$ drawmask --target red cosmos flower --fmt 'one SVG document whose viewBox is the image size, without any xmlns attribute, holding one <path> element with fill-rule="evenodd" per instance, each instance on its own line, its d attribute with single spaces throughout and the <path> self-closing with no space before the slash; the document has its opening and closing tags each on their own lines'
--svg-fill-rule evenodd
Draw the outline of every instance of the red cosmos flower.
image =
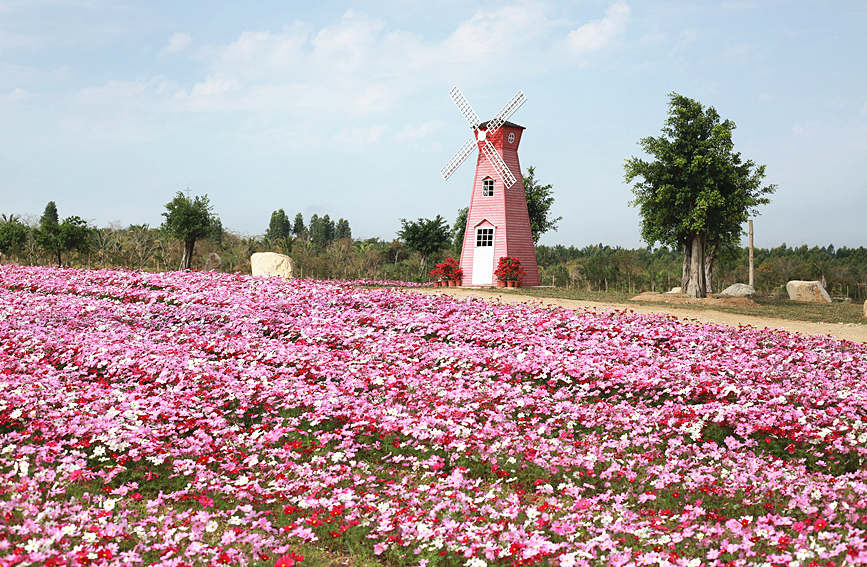
<svg viewBox="0 0 867 567">
<path fill-rule="evenodd" d="M 827 525 L 827 521 L 823 518 L 817 518 L 814 523 L 814 525 L 815 529 L 819 530 L 823 530 Z"/>
<path fill-rule="evenodd" d="M 273 567 L 293 567 L 296 563 L 300 563 L 304 560 L 304 556 L 291 552 L 277 559 Z"/>
<path fill-rule="evenodd" d="M 214 500 L 206 495 L 202 494 L 197 499 L 197 500 L 201 506 L 206 507 L 210 507 L 214 505 Z"/>
<path fill-rule="evenodd" d="M 113 555 L 112 551 L 110 549 L 106 548 L 101 548 L 97 553 L 97 557 L 101 559 L 108 560 L 112 559 Z"/>
</svg>

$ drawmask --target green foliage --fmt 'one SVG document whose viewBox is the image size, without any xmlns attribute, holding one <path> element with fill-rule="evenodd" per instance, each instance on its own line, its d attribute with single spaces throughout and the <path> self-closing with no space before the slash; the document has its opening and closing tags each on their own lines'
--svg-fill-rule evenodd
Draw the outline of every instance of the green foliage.
<svg viewBox="0 0 867 567">
<path fill-rule="evenodd" d="M 423 272 L 427 257 L 448 246 L 450 239 L 450 232 L 447 222 L 438 214 L 434 219 L 420 218 L 414 222 L 401 219 L 401 228 L 398 233 L 398 237 L 411 249 L 419 253 L 421 257 L 422 270 Z"/>
<path fill-rule="evenodd" d="M 304 224 L 303 217 L 302 213 L 298 212 L 295 217 L 294 222 L 292 227 L 292 231 L 295 237 L 298 238 L 302 237 L 306 232 L 307 230 Z"/>
<path fill-rule="evenodd" d="M 330 218 L 328 214 L 321 218 L 316 214 L 311 216 L 309 228 L 310 239 L 313 244 L 321 250 L 335 239 L 335 223 Z"/>
<path fill-rule="evenodd" d="M 76 250 L 80 252 L 87 252 L 91 249 L 90 237 L 93 231 L 88 225 L 86 221 L 77 216 L 72 216 L 64 219 L 59 228 L 60 240 L 63 251 L 69 251 Z"/>
<path fill-rule="evenodd" d="M 181 269 L 190 269 L 195 243 L 199 239 L 214 235 L 214 227 L 217 220 L 213 214 L 211 205 L 207 195 L 191 197 L 178 190 L 173 200 L 165 205 L 166 212 L 162 213 L 165 219 L 161 227 L 163 231 L 175 238 L 182 241 L 184 245 L 184 251 L 181 264 Z"/>
<path fill-rule="evenodd" d="M 274 242 L 278 241 L 282 239 L 286 239 L 290 237 L 292 230 L 292 226 L 283 208 L 272 212 L 268 229 L 265 235 L 266 240 Z"/>
<path fill-rule="evenodd" d="M 341 218 L 337 222 L 334 237 L 336 240 L 347 238 L 351 238 L 351 229 L 348 220 Z"/>
<path fill-rule="evenodd" d="M 652 162 L 632 156 L 625 162 L 625 181 L 633 185 L 634 203 L 640 210 L 642 238 L 649 244 L 661 243 L 678 248 L 685 246 L 695 235 L 703 235 L 711 245 L 732 245 L 738 242 L 742 232 L 742 226 L 750 216 L 756 215 L 758 206 L 770 203 L 768 196 L 775 191 L 776 185 L 761 185 L 765 174 L 765 165 L 757 166 L 752 160 L 743 160 L 740 153 L 733 151 L 732 133 L 736 125 L 730 120 L 722 121 L 714 107 L 704 107 L 700 102 L 672 92 L 669 96 L 669 114 L 660 136 L 642 138 L 639 142 L 642 149 L 651 156 Z"/>
<path fill-rule="evenodd" d="M 0 223 L 0 253 L 7 255 L 13 254 L 17 256 L 21 254 L 25 245 L 29 231 L 28 227 L 19 221 L 15 215 L 4 216 L 3 220 Z"/>
<path fill-rule="evenodd" d="M 527 176 L 523 178 L 523 182 L 527 203 L 533 240 L 536 244 L 542 235 L 550 230 L 556 230 L 561 217 L 554 218 L 549 216 L 554 200 L 552 193 L 553 188 L 551 184 L 543 185 L 535 176 L 535 168 L 531 165 L 527 171 Z"/>
<path fill-rule="evenodd" d="M 68 217 L 60 224 L 56 204 L 51 200 L 46 206 L 35 234 L 36 243 L 44 250 L 55 258 L 58 265 L 62 265 L 62 253 L 73 251 L 87 252 L 90 248 L 90 238 L 92 231 L 84 220 L 76 216 Z"/>
<path fill-rule="evenodd" d="M 185 241 L 190 240 L 194 241 L 210 235 L 215 218 L 212 212 L 212 208 L 207 194 L 191 198 L 179 190 L 173 199 L 165 205 L 166 211 L 161 215 L 165 217 L 161 228 L 175 238 Z"/>
<path fill-rule="evenodd" d="M 458 211 L 458 214 L 451 230 L 452 240 L 452 247 L 456 255 L 461 255 L 463 243 L 465 236 L 469 207 L 464 207 Z"/>
</svg>

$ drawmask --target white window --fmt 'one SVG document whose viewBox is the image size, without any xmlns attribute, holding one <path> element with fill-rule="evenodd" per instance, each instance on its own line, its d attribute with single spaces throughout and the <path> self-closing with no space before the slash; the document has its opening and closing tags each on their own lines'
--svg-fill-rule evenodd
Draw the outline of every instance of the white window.
<svg viewBox="0 0 867 567">
<path fill-rule="evenodd" d="M 514 132 L 510 132 L 508 135 L 508 143 L 510 144 L 514 143 L 515 139 L 515 135 Z"/>
<path fill-rule="evenodd" d="M 488 197 L 493 196 L 494 192 L 494 180 L 490 178 L 483 178 L 483 196 Z"/>
<path fill-rule="evenodd" d="M 493 238 L 494 228 L 478 228 L 476 234 L 476 247 L 486 247 L 493 246 Z"/>
</svg>

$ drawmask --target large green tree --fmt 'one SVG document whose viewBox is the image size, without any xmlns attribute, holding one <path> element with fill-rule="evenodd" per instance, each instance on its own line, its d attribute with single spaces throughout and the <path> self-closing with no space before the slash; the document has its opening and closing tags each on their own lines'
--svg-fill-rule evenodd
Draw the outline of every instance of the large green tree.
<svg viewBox="0 0 867 567">
<path fill-rule="evenodd" d="M 26 242 L 29 231 L 28 227 L 22 223 L 16 215 L 3 215 L 0 219 L 0 253 L 7 255 L 15 254 L 20 256 Z"/>
<path fill-rule="evenodd" d="M 290 237 L 292 230 L 291 222 L 283 209 L 279 209 L 272 212 L 268 229 L 265 235 L 266 240 L 273 242 L 279 242 L 284 241 Z"/>
<path fill-rule="evenodd" d="M 347 238 L 351 238 L 351 228 L 348 220 L 341 218 L 337 220 L 334 236 L 335 240 L 343 239 Z"/>
<path fill-rule="evenodd" d="M 63 266 L 62 253 L 77 250 L 85 253 L 90 247 L 90 238 L 92 231 L 85 221 L 79 217 L 75 216 L 68 217 L 60 223 L 56 205 L 54 201 L 50 201 L 46 206 L 35 234 L 36 243 L 51 255 L 55 256 L 58 266 Z"/>
<path fill-rule="evenodd" d="M 298 212 L 295 217 L 294 222 L 292 227 L 292 231 L 295 236 L 300 238 L 305 234 L 307 229 L 304 224 L 302 212 Z"/>
<path fill-rule="evenodd" d="M 190 269 L 196 241 L 202 238 L 214 235 L 218 219 L 213 213 L 209 199 L 207 195 L 191 197 L 179 190 L 173 199 L 165 205 L 166 212 L 162 213 L 165 219 L 161 227 L 165 232 L 183 242 L 183 254 L 181 264 L 181 269 Z"/>
<path fill-rule="evenodd" d="M 638 144 L 653 159 L 647 160 L 632 156 L 625 162 L 625 181 L 631 184 L 635 199 L 632 204 L 640 209 L 642 238 L 650 245 L 657 242 L 683 249 L 682 290 L 692 297 L 705 297 L 709 288 L 717 255 L 723 247 L 735 245 L 741 237 L 743 224 L 757 212 L 757 207 L 770 202 L 767 196 L 775 191 L 776 185 L 762 185 L 766 167 L 744 159 L 733 150 L 732 133 L 736 125 L 730 120 L 722 120 L 714 107 L 704 107 L 700 102 L 672 92 L 669 96 L 668 116 L 660 136 L 642 138 Z"/>
<path fill-rule="evenodd" d="M 421 267 L 423 275 L 426 265 L 426 261 L 429 256 L 448 246 L 450 239 L 450 232 L 448 224 L 442 216 L 438 215 L 433 219 L 420 218 L 414 222 L 401 219 L 401 228 L 398 233 L 398 237 L 411 249 L 419 253 L 421 257 Z"/>
<path fill-rule="evenodd" d="M 542 185 L 535 175 L 535 168 L 531 165 L 527 170 L 527 176 L 523 177 L 523 182 L 527 203 L 532 235 L 534 243 L 538 243 L 539 238 L 546 232 L 557 229 L 557 224 L 563 217 L 552 218 L 550 210 L 554 202 L 552 184 Z"/>
</svg>

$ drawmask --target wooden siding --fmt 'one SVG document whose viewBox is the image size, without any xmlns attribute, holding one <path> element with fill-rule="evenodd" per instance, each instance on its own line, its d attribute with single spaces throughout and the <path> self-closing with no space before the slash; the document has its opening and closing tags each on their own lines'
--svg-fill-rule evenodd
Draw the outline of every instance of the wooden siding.
<svg viewBox="0 0 867 567">
<path fill-rule="evenodd" d="M 518 181 L 510 188 L 505 188 L 494 168 L 479 151 L 460 262 L 465 285 L 470 285 L 472 281 L 473 252 L 475 247 L 475 228 L 485 220 L 496 227 L 494 238 L 494 264 L 501 256 L 517 257 L 526 271 L 523 285 L 534 286 L 540 283 L 519 161 L 517 153 L 523 129 L 503 126 L 496 134 L 488 138 L 503 158 Z M 487 177 L 494 179 L 494 196 L 484 197 L 482 180 Z M 515 133 L 515 141 L 511 144 L 507 142 L 509 133 Z"/>
</svg>

